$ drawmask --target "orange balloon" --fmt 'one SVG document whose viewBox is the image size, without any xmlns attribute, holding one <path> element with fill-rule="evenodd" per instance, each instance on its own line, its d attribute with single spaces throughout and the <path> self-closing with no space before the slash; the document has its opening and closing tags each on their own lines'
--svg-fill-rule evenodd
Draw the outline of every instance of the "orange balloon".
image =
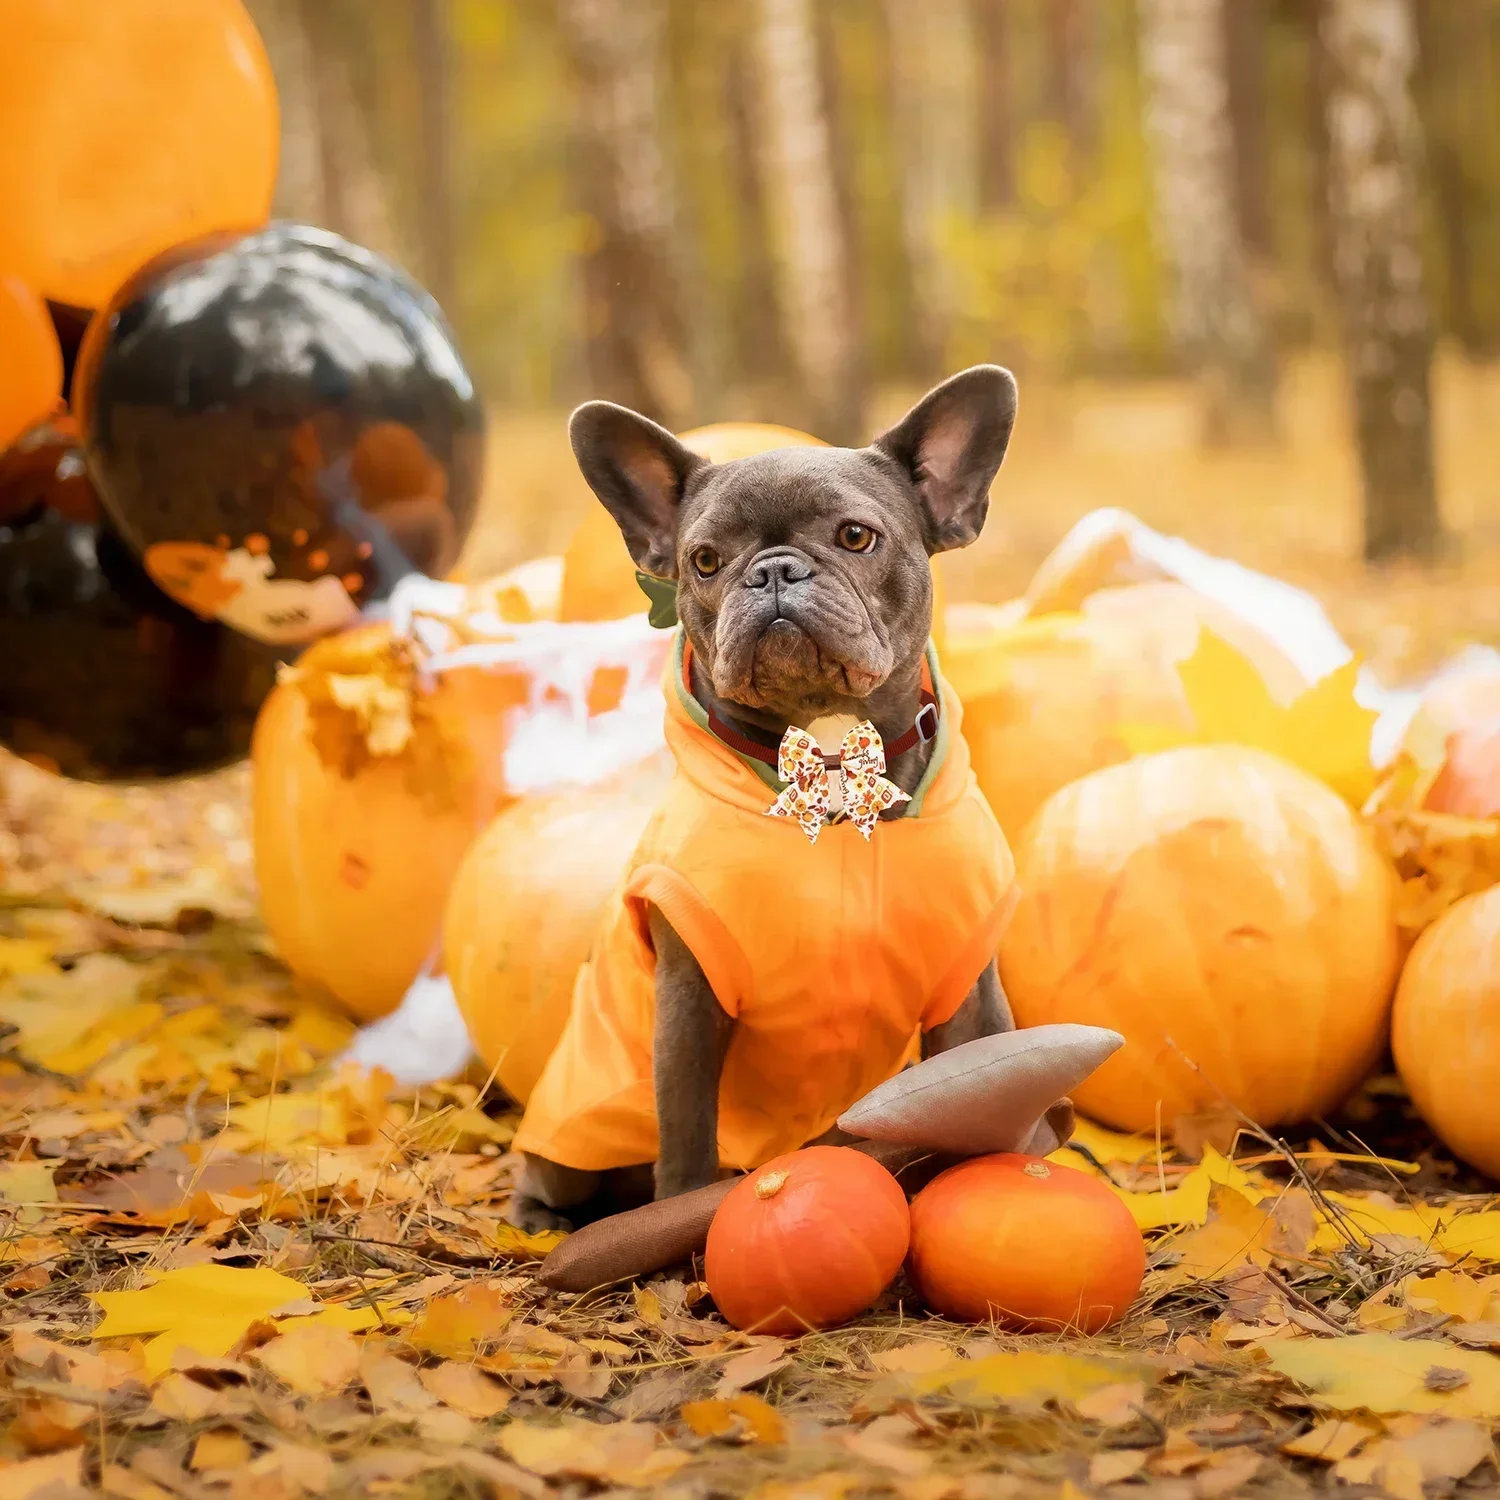
<svg viewBox="0 0 1500 1500">
<path fill-rule="evenodd" d="M 0 273 L 0 453 L 20 435 L 49 415 L 59 400 L 63 379 L 63 357 L 45 302 L 17 278 Z"/>
<path fill-rule="evenodd" d="M 239 0 L 0 0 L 0 269 L 17 274 L 54 301 L 97 308 L 145 261 L 181 242 L 215 231 L 253 229 L 269 216 L 280 141 L 276 92 L 263 44 Z"/>
</svg>

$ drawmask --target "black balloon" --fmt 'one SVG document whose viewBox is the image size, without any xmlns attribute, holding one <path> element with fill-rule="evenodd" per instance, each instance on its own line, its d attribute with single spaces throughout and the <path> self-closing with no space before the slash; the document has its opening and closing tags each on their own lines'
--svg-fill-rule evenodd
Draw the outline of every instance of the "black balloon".
<svg viewBox="0 0 1500 1500">
<path fill-rule="evenodd" d="M 93 321 L 79 357 L 74 397 L 88 461 L 110 516 L 159 584 L 198 612 L 266 641 L 301 643 L 351 619 L 411 572 L 442 577 L 453 565 L 474 518 L 481 478 L 484 418 L 472 384 L 437 304 L 402 272 L 329 232 L 279 224 L 246 237 L 216 236 L 180 247 L 143 268 Z"/>
<path fill-rule="evenodd" d="M 67 776 L 90 780 L 146 780 L 214 769 L 246 755 L 258 707 L 274 684 L 279 655 L 273 650 L 199 618 L 158 591 L 104 517 L 70 426 L 64 421 L 33 430 L 0 458 L 0 746 Z"/>
</svg>

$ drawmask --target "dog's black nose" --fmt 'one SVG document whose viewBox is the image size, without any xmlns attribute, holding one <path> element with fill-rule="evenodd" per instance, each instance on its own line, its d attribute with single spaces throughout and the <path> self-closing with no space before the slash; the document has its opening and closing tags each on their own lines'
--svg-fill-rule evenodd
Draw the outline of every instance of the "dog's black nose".
<svg viewBox="0 0 1500 1500">
<path fill-rule="evenodd" d="M 814 570 L 810 562 L 800 554 L 789 550 L 778 550 L 764 553 L 756 557 L 747 568 L 743 580 L 745 587 L 756 590 L 777 589 L 803 581 L 813 576 Z"/>
</svg>

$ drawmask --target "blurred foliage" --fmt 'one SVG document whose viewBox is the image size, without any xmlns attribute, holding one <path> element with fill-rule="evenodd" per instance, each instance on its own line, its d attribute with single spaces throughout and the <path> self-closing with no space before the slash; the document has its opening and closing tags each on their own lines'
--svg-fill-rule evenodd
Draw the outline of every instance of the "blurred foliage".
<svg viewBox="0 0 1500 1500">
<path fill-rule="evenodd" d="M 965 0 L 971 26 L 983 6 L 1003 10 L 1004 58 L 978 58 L 975 109 L 1004 109 L 1009 201 L 946 211 L 933 236 L 953 278 L 956 311 L 941 351 L 947 363 L 998 357 L 1042 375 L 1149 374 L 1169 368 L 1161 260 L 1153 237 L 1151 169 L 1142 129 L 1136 12 L 1131 0 L 1071 0 L 1078 24 L 1061 53 L 1055 0 Z M 345 52 L 390 207 L 396 248 L 421 268 L 423 156 L 418 144 L 421 89 L 443 87 L 454 127 L 451 160 L 459 265 L 455 320 L 491 397 L 514 406 L 558 405 L 587 389 L 579 261 L 600 234 L 577 190 L 578 100 L 555 0 L 445 0 L 453 63 L 447 79 L 423 79 L 413 65 L 412 0 L 318 0 L 320 24 Z M 711 0 L 663 0 L 667 19 L 657 112 L 672 198 L 696 417 L 785 417 L 785 340 L 766 304 L 764 222 L 758 222 L 742 110 L 751 113 L 749 150 L 757 139 L 756 5 L 726 6 Z M 1413 0 L 1423 55 L 1415 92 L 1426 144 L 1426 262 L 1441 331 L 1482 357 L 1500 348 L 1500 285 L 1486 272 L 1500 251 L 1500 110 L 1496 88 L 1500 0 Z M 892 6 L 864 0 L 810 0 L 835 165 L 853 237 L 848 272 L 858 300 L 859 348 L 876 385 L 919 383 L 927 344 L 902 222 L 901 120 L 895 105 Z M 1230 0 L 1253 6 L 1261 49 L 1264 194 L 1273 245 L 1255 271 L 1285 348 L 1334 340 L 1321 195 L 1316 6 L 1311 0 Z M 253 8 L 296 12 L 298 0 L 252 0 Z"/>
</svg>

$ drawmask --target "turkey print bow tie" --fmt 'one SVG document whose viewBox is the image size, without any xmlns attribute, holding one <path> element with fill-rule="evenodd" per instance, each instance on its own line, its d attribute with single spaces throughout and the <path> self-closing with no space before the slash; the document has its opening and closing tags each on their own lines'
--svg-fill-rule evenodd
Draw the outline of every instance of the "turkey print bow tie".
<svg viewBox="0 0 1500 1500">
<path fill-rule="evenodd" d="M 842 808 L 867 842 L 883 810 L 910 800 L 909 795 L 885 778 L 884 744 L 874 726 L 866 720 L 847 732 L 842 742 L 838 767 Z M 813 844 L 829 818 L 832 796 L 829 769 L 816 740 L 805 730 L 789 726 L 779 747 L 778 774 L 788 784 L 768 810 L 766 815 L 795 819 Z"/>
</svg>

